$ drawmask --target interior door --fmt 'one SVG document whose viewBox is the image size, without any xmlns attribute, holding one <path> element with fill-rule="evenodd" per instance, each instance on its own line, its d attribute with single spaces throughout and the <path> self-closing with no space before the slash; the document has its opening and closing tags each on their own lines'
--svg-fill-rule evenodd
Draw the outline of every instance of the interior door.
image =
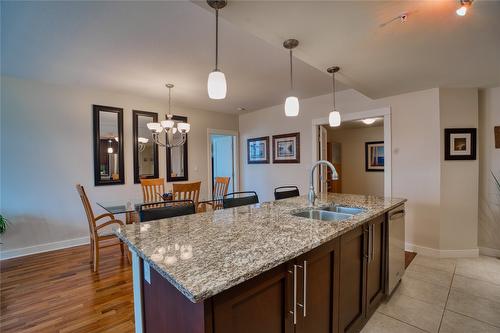
<svg viewBox="0 0 500 333">
<path fill-rule="evenodd" d="M 322 160 L 327 160 L 327 131 L 325 127 L 323 126 L 319 126 L 319 159 Z M 327 183 L 327 168 L 324 164 L 319 167 L 320 171 L 319 179 L 320 183 L 320 192 L 323 193 L 327 193 L 327 188 L 328 190 Z"/>
</svg>

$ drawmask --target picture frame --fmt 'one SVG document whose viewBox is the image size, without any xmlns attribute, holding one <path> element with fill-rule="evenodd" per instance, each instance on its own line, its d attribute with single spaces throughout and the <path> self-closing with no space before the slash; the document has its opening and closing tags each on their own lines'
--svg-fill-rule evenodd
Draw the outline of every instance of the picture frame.
<svg viewBox="0 0 500 333">
<path fill-rule="evenodd" d="M 365 142 L 365 172 L 384 172 L 385 162 L 384 141 L 374 141 L 372 142 Z"/>
<path fill-rule="evenodd" d="M 495 147 L 496 149 L 500 149 L 500 126 L 495 126 L 494 129 L 495 143 Z"/>
<path fill-rule="evenodd" d="M 445 160 L 476 160 L 477 150 L 476 144 L 477 132 L 477 128 L 446 128 L 444 133 L 445 137 Z"/>
<path fill-rule="evenodd" d="M 269 136 L 253 138 L 247 139 L 247 164 L 269 164 L 270 159 L 269 156 Z"/>
<path fill-rule="evenodd" d="M 272 136 L 273 152 L 273 163 L 300 163 L 300 132 L 291 133 Z"/>
</svg>

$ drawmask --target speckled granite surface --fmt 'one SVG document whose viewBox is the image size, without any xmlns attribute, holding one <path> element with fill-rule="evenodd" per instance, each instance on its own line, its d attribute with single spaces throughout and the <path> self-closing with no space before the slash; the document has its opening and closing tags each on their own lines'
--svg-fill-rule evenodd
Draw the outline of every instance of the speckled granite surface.
<svg viewBox="0 0 500 333">
<path fill-rule="evenodd" d="M 157 271 L 193 302 L 200 302 L 300 255 L 352 229 L 402 203 L 404 199 L 338 194 L 330 194 L 316 201 L 316 206 L 323 206 L 332 203 L 363 208 L 367 211 L 342 222 L 329 222 L 297 217 L 289 214 L 295 210 L 308 207 L 305 196 L 248 206 L 197 214 L 126 226 L 114 230 L 118 237 L 124 241 Z"/>
</svg>

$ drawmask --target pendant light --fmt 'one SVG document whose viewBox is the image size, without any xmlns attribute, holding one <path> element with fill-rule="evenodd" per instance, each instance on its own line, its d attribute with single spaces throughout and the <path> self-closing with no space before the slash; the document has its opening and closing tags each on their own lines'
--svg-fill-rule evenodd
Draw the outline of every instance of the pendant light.
<svg viewBox="0 0 500 333">
<path fill-rule="evenodd" d="M 293 61 L 292 63 L 293 57 L 292 50 L 299 45 L 299 41 L 295 39 L 289 39 L 283 42 L 283 47 L 289 50 L 290 62 L 290 95 L 286 98 L 285 103 L 285 115 L 289 117 L 293 117 L 298 116 L 299 112 L 299 102 L 298 98 L 294 95 L 293 74 Z"/>
<path fill-rule="evenodd" d="M 216 21 L 216 35 L 215 58 L 215 69 L 209 74 L 207 83 L 207 87 L 209 98 L 217 100 L 226 98 L 227 87 L 226 80 L 224 73 L 219 70 L 218 65 L 218 10 L 224 8 L 227 4 L 227 0 L 208 0 L 207 2 L 209 6 L 215 9 Z"/>
<path fill-rule="evenodd" d="M 341 122 L 341 118 L 340 114 L 336 109 L 335 103 L 336 101 L 335 97 L 336 93 L 335 80 L 335 73 L 339 71 L 341 69 L 337 66 L 334 66 L 327 69 L 328 73 L 332 74 L 332 86 L 333 94 L 332 92 L 333 100 L 333 109 L 329 114 L 329 123 L 330 127 L 336 127 L 340 126 Z"/>
</svg>

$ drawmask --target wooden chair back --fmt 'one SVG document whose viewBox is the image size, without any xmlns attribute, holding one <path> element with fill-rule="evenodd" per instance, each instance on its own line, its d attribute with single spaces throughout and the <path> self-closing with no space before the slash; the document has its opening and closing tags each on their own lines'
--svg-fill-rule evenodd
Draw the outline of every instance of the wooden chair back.
<svg viewBox="0 0 500 333">
<path fill-rule="evenodd" d="M 174 183 L 172 188 L 173 196 L 173 200 L 192 200 L 197 208 L 198 205 L 200 189 L 201 185 L 201 181 L 190 183 Z"/>
<path fill-rule="evenodd" d="M 143 202 L 157 202 L 162 200 L 162 196 L 165 192 L 165 183 L 164 178 L 156 178 L 152 179 L 141 179 L 141 184 L 143 195 Z"/>
<path fill-rule="evenodd" d="M 81 184 L 77 184 L 76 187 L 78 193 L 81 199 L 87 218 L 89 226 L 89 230 L 92 237 L 95 235 L 96 231 L 96 225 L 95 216 L 92 209 L 90 202 L 87 196 L 83 186 Z"/>
<path fill-rule="evenodd" d="M 230 181 L 230 177 L 215 177 L 215 180 L 213 192 L 213 200 L 220 200 L 227 194 Z"/>
</svg>

